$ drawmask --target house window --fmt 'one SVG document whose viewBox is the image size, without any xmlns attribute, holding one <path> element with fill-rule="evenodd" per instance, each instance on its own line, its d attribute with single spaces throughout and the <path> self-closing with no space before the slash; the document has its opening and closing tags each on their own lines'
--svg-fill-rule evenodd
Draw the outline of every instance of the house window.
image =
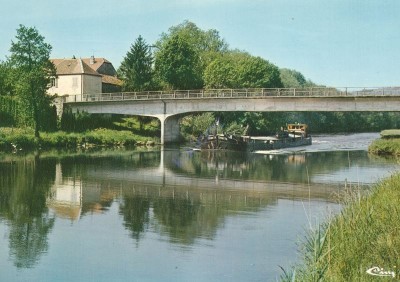
<svg viewBox="0 0 400 282">
<path fill-rule="evenodd" d="M 78 78 L 76 77 L 71 78 L 73 79 L 72 82 L 72 87 L 74 88 L 78 87 Z"/>
<path fill-rule="evenodd" d="M 53 87 L 57 88 L 58 86 L 58 79 L 54 77 L 50 78 L 50 87 Z"/>
</svg>

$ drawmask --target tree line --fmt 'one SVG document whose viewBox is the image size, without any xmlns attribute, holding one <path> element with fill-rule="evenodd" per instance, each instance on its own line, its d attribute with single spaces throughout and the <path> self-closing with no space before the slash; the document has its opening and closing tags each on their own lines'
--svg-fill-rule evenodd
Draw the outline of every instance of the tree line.
<svg viewBox="0 0 400 282">
<path fill-rule="evenodd" d="M 267 88 L 290 87 L 301 87 L 316 86 L 312 81 L 308 80 L 298 71 L 287 69 L 280 69 L 275 65 L 262 57 L 253 56 L 247 52 L 235 49 L 230 49 L 228 43 L 220 36 L 218 31 L 213 29 L 207 30 L 202 30 L 190 21 L 185 21 L 181 24 L 171 27 L 167 33 L 163 33 L 154 44 L 149 44 L 140 35 L 134 42 L 125 56 L 118 71 L 118 75 L 124 82 L 123 91 L 136 91 L 178 89 L 182 90 L 208 88 Z"/>
</svg>

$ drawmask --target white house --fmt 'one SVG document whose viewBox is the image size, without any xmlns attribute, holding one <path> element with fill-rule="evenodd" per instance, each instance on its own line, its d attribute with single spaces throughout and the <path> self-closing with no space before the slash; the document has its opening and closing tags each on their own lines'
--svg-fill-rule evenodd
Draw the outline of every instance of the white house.
<svg viewBox="0 0 400 282">
<path fill-rule="evenodd" d="M 117 73 L 111 62 L 104 58 L 95 58 L 93 55 L 89 58 L 82 58 L 83 62 L 85 63 L 95 71 L 101 75 L 102 75 L 102 92 L 105 93 L 120 92 L 122 87 L 123 82 L 117 78 Z"/>
<path fill-rule="evenodd" d="M 63 95 L 67 94 L 70 95 L 74 95 L 90 93 L 102 93 L 102 75 L 97 72 L 90 67 L 81 59 L 51 59 L 56 68 L 57 77 L 52 79 L 51 83 L 51 87 L 48 89 L 48 93 L 54 95 L 54 94 Z"/>
<path fill-rule="evenodd" d="M 117 92 L 121 91 L 122 81 L 116 77 L 116 72 L 111 62 L 103 58 L 95 58 L 92 56 L 91 58 L 55 59 L 51 59 L 56 68 L 56 77 L 52 79 L 48 93 L 52 95 L 57 94 L 61 96 L 68 94 L 70 96 L 83 94 L 104 93 Z"/>
</svg>

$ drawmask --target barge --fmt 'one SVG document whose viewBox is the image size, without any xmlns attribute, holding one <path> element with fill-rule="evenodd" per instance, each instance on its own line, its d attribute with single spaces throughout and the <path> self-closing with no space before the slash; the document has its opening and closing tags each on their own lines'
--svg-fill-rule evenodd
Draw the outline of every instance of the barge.
<svg viewBox="0 0 400 282">
<path fill-rule="evenodd" d="M 201 141 L 201 150 L 226 150 L 247 151 L 251 152 L 263 150 L 275 150 L 294 147 L 312 145 L 312 138 L 308 133 L 308 126 L 305 124 L 288 124 L 286 129 L 282 129 L 274 136 L 240 136 L 225 134 L 218 134 L 205 136 Z"/>
</svg>

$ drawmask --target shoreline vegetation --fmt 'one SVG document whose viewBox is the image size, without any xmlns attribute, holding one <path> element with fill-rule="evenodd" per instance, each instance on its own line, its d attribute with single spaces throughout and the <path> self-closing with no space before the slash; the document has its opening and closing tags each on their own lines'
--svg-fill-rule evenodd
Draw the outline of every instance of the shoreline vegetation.
<svg viewBox="0 0 400 282">
<path fill-rule="evenodd" d="M 339 202 L 344 207 L 339 214 L 316 226 L 307 233 L 300 246 L 300 251 L 302 255 L 302 262 L 288 270 L 282 269 L 281 281 L 375 281 L 374 278 L 380 281 L 384 277 L 391 280 L 400 278 L 400 173 L 396 172 L 391 176 L 381 181 L 365 192 L 358 187 L 346 188 L 342 195 L 338 196 Z M 369 147 L 368 152 L 376 155 L 400 157 L 400 130 L 386 130 L 381 132 L 381 139 L 375 140 Z"/>
<path fill-rule="evenodd" d="M 369 146 L 368 151 L 373 154 L 377 155 L 386 156 L 392 156 L 399 157 L 400 155 L 400 130 L 396 129 L 392 129 L 390 130 L 385 130 L 381 132 L 381 139 L 376 140 Z"/>
<path fill-rule="evenodd" d="M 358 189 L 347 190 L 340 198 L 340 203 L 344 205 L 342 211 L 336 216 L 317 226 L 307 234 L 305 240 L 301 243 L 301 251 L 304 260 L 290 271 L 284 270 L 280 281 L 374 281 L 374 277 L 381 280 L 385 277 L 392 279 L 398 279 L 400 275 L 400 230 L 399 226 L 400 218 L 400 173 L 397 173 L 373 186 L 369 191 L 362 191 Z"/>
<path fill-rule="evenodd" d="M 62 131 L 52 132 L 44 132 L 40 133 L 40 138 L 36 138 L 33 129 L 28 128 L 24 129 L 18 128 L 4 128 L 0 128 L 0 151 L 7 152 L 14 152 L 41 149 L 50 149 L 54 148 L 61 149 L 68 149 L 102 147 L 147 146 L 153 146 L 159 143 L 158 137 L 147 137 L 135 134 L 128 130 L 116 130 L 101 128 L 83 132 L 66 132 Z"/>
</svg>

